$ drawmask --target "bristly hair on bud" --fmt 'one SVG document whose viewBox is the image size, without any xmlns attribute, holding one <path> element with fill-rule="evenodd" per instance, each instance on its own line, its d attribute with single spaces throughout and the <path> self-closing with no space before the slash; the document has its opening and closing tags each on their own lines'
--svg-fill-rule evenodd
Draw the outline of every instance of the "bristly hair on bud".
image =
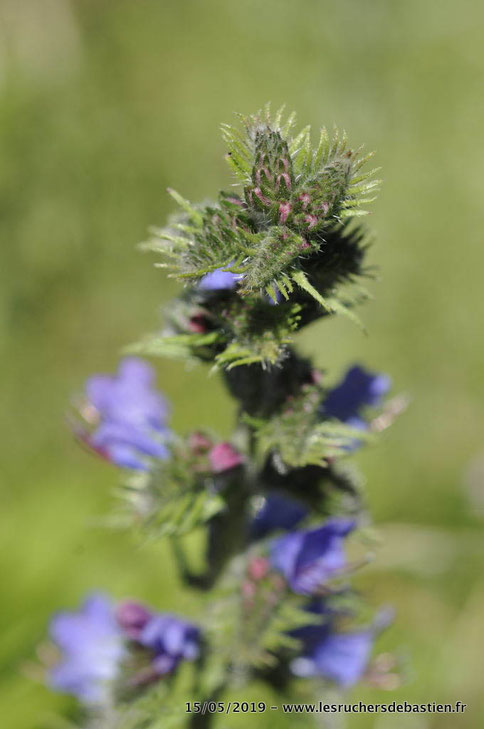
<svg viewBox="0 0 484 729">
<path fill-rule="evenodd" d="M 241 274 L 239 293 L 243 295 L 256 291 L 263 292 L 275 286 L 283 297 L 288 298 L 295 283 L 310 292 L 310 287 L 303 282 L 305 256 L 324 250 L 325 234 L 342 225 L 345 218 L 366 214 L 362 207 L 373 200 L 380 181 L 371 179 L 375 171 L 361 172 L 362 165 L 373 155 L 364 156 L 348 147 L 346 134 L 335 131 L 331 134 L 323 127 L 316 147 L 312 149 L 309 126 L 296 136 L 291 136 L 294 115 L 283 125 L 281 111 L 272 120 L 268 107 L 264 111 L 250 117 L 242 117 L 243 132 L 226 124 L 221 128 L 228 148 L 227 160 L 243 190 L 238 194 L 221 193 L 217 205 L 196 207 L 173 191 L 169 191 L 183 211 L 167 228 L 153 231 L 153 237 L 147 246 L 161 252 L 177 277 L 197 280 L 206 274 L 220 268 Z"/>
<path fill-rule="evenodd" d="M 217 203 L 195 206 L 173 190 L 168 190 L 180 209 L 165 228 L 151 230 L 151 238 L 141 247 L 160 253 L 163 259 L 158 265 L 172 270 L 171 275 L 189 284 L 198 291 L 209 320 L 215 318 L 219 326 L 212 328 L 226 333 L 219 337 L 211 358 L 217 367 L 225 367 L 251 363 L 278 364 L 291 340 L 291 332 L 318 317 L 329 314 L 343 314 L 360 324 L 353 307 L 368 296 L 357 280 L 369 271 L 362 266 L 367 247 L 365 231 L 350 219 L 366 214 L 363 205 L 372 201 L 379 184 L 373 177 L 375 170 L 365 172 L 360 169 L 372 155 L 364 155 L 348 146 L 346 134 L 322 129 L 316 146 L 312 148 L 309 126 L 293 136 L 294 114 L 283 120 L 283 108 L 272 117 L 268 104 L 264 110 L 247 117 L 239 115 L 241 129 L 222 124 L 222 133 L 228 148 L 226 157 L 240 190 L 219 193 Z M 149 351 L 175 352 L 186 358 L 199 358 L 199 352 L 206 352 L 206 331 L 194 331 L 190 322 L 189 329 L 169 333 L 170 341 L 160 342 L 166 335 L 149 340 Z M 277 314 L 277 328 L 270 308 L 286 302 L 291 306 Z M 242 324 L 234 327 L 236 317 Z M 254 329 L 253 321 L 261 322 Z"/>
</svg>

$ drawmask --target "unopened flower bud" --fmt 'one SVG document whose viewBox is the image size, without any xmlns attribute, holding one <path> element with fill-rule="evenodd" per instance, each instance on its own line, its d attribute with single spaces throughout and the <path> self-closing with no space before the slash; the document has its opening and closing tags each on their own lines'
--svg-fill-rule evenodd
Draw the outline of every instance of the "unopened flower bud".
<svg viewBox="0 0 484 729">
<path fill-rule="evenodd" d="M 188 441 L 189 446 L 192 451 L 198 454 L 204 453 L 209 450 L 213 446 L 212 441 L 203 433 L 199 431 L 190 434 Z"/>
<path fill-rule="evenodd" d="M 259 187 L 255 187 L 257 188 L 254 188 L 254 194 L 259 200 L 262 204 L 266 206 L 270 206 L 272 204 L 271 203 L 270 199 L 263 195 L 261 190 Z"/>
<path fill-rule="evenodd" d="M 279 209 L 279 220 L 281 224 L 285 223 L 291 211 L 291 205 L 289 202 L 285 202 L 280 204 Z"/>
<path fill-rule="evenodd" d="M 187 328 L 194 333 L 205 333 L 207 330 L 207 322 L 206 318 L 201 314 L 196 314 L 191 316 L 188 322 Z"/>
<path fill-rule="evenodd" d="M 209 458 L 212 469 L 214 473 L 221 473 L 225 471 L 230 470 L 242 464 L 243 460 L 241 455 L 230 443 L 222 442 L 213 447 L 209 453 Z"/>
<path fill-rule="evenodd" d="M 152 614 L 143 604 L 133 601 L 124 601 L 116 607 L 116 618 L 118 623 L 126 635 L 133 640 L 137 640 L 145 626 L 152 616 Z"/>
<path fill-rule="evenodd" d="M 306 209 L 311 200 L 310 195 L 307 193 L 301 193 L 303 194 L 299 195 L 299 200 L 301 201 L 303 209 Z"/>
<path fill-rule="evenodd" d="M 317 224 L 318 220 L 316 216 L 311 214 L 309 214 L 305 216 L 305 221 L 308 225 L 308 228 L 312 228 Z"/>
<path fill-rule="evenodd" d="M 251 578 L 255 581 L 261 580 L 267 575 L 269 568 L 269 559 L 262 557 L 255 557 L 249 562 L 248 569 L 248 573 Z"/>
</svg>

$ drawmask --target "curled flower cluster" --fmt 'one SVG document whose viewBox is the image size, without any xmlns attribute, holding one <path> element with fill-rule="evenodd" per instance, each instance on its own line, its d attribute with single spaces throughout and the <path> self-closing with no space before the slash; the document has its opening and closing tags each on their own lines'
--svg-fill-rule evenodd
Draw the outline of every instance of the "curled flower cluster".
<svg viewBox="0 0 484 729">
<path fill-rule="evenodd" d="M 296 525 L 307 516 L 308 512 L 296 500 L 274 493 L 269 496 L 254 518 L 252 531 L 259 537 L 267 535 L 272 531 L 287 530 L 287 534 L 271 540 L 269 565 L 282 574 L 293 592 L 309 597 L 306 610 L 320 620 L 314 625 L 310 623 L 291 632 L 291 636 L 299 640 L 300 654 L 291 660 L 290 667 L 292 674 L 303 677 L 321 677 L 346 688 L 355 684 L 361 679 L 368 665 L 377 630 L 375 625 L 362 630 L 344 631 L 338 628 L 339 612 L 331 608 L 329 599 L 320 596 L 328 589 L 328 583 L 334 578 L 342 575 L 349 566 L 344 551 L 344 540 L 357 525 L 352 519 L 332 518 L 317 528 L 293 530 Z"/>
<path fill-rule="evenodd" d="M 144 661 L 129 678 L 131 684 L 142 683 L 155 680 L 174 671 L 182 660 L 193 660 L 199 655 L 200 633 L 196 626 L 175 616 L 155 613 L 138 603 L 129 601 L 115 606 L 111 600 L 102 594 L 93 594 L 85 600 L 79 611 L 58 613 L 51 621 L 50 634 L 61 654 L 60 661 L 50 669 L 50 685 L 57 690 L 72 694 L 86 704 L 101 704 L 106 703 L 116 681 L 121 679 L 123 666 L 129 667 L 130 653 L 143 651 Z"/>
</svg>

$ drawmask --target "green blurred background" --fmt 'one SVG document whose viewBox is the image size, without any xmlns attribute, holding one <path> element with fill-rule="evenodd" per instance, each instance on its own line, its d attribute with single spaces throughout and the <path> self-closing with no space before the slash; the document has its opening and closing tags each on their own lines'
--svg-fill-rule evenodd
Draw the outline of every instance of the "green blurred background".
<svg viewBox="0 0 484 729">
<path fill-rule="evenodd" d="M 100 586 L 118 596 L 137 596 L 162 608 L 197 615 L 198 601 L 180 587 L 162 545 L 141 546 L 124 533 L 103 531 L 98 522 L 111 506 L 116 470 L 85 455 L 73 442 L 64 419 L 69 402 L 91 372 L 114 370 L 121 347 L 159 325 L 161 305 L 177 290 L 134 246 L 151 223 L 161 224 L 172 205 L 164 190 L 170 184 L 195 201 L 230 183 L 218 127 L 236 111 L 253 112 L 268 100 L 297 109 L 300 122 L 345 126 L 353 143 L 375 148 L 386 183 L 368 221 L 378 235 L 371 259 L 382 266 L 382 281 L 372 288 L 377 298 L 361 311 L 371 336 L 366 337 L 343 319 L 316 324 L 300 336 L 300 343 L 335 380 L 341 367 L 356 360 L 393 375 L 396 390 L 410 394 L 412 406 L 376 448 L 358 457 L 367 478 L 368 499 L 383 540 L 376 562 L 360 579 L 373 603 L 392 602 L 398 611 L 395 626 L 383 637 L 380 647 L 396 651 L 407 665 L 405 684 L 394 693 L 358 686 L 356 700 L 463 701 L 469 705 L 466 715 L 350 716 L 349 727 L 382 729 L 480 727 L 484 724 L 483 674 L 484 612 L 484 447 L 483 443 L 484 345 L 482 339 L 482 199 L 484 192 L 482 4 L 469 0 L 259 0 L 0 0 L 0 115 L 1 345 L 2 493 L 0 551 L 2 573 L 0 675 L 1 725 L 12 729 L 59 727 L 54 716 L 70 704 L 34 681 L 36 652 L 52 610 L 76 604 L 87 589 Z M 159 383 L 174 403 L 174 427 L 181 431 L 203 424 L 228 434 L 234 407 L 217 380 L 201 368 L 187 372 L 178 363 L 158 362 Z M 258 718 L 258 726 L 290 726 L 273 715 Z M 258 700 L 262 690 L 254 685 L 244 695 Z M 227 725 L 247 726 L 250 718 Z"/>
</svg>

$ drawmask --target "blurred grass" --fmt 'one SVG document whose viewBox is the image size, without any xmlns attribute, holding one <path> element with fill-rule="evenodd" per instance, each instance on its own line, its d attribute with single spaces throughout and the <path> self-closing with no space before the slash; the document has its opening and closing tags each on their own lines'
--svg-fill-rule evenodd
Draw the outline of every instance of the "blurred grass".
<svg viewBox="0 0 484 729">
<path fill-rule="evenodd" d="M 133 246 L 151 223 L 161 223 L 171 207 L 164 190 L 169 183 L 195 201 L 229 184 L 218 126 L 236 111 L 252 112 L 268 100 L 297 109 L 301 122 L 344 126 L 354 143 L 376 148 L 386 184 L 369 222 L 378 236 L 371 258 L 382 266 L 383 278 L 363 315 L 371 336 L 365 338 L 345 320 L 320 324 L 301 335 L 301 343 L 335 379 L 340 368 L 356 359 L 393 374 L 396 389 L 411 394 L 412 406 L 377 448 L 358 458 L 367 476 L 369 504 L 385 539 L 374 567 L 360 578 L 373 601 L 394 603 L 398 618 L 380 645 L 409 656 L 408 683 L 393 694 L 358 686 L 354 696 L 363 700 L 464 701 L 470 705 L 465 715 L 349 717 L 348 726 L 374 729 L 482 727 L 484 704 L 481 690 L 484 598 L 482 521 L 466 494 L 468 466 L 482 455 L 484 373 L 481 202 L 484 191 L 482 6 L 469 0 L 458 3 L 432 0 L 247 1 L 63 0 L 0 0 L 0 181 L 1 281 L 2 489 L 0 560 L 3 575 L 0 660 L 1 723 L 10 729 L 30 729 L 53 726 L 55 712 L 67 703 L 24 676 L 53 609 L 76 603 L 85 591 L 100 586 L 118 596 L 135 595 L 163 608 L 196 615 L 197 601 L 179 586 L 163 546 L 138 546 L 126 535 L 101 531 L 94 520 L 108 511 L 117 472 L 88 458 L 73 444 L 63 419 L 69 400 L 91 372 L 113 370 L 121 347 L 158 325 L 160 307 L 176 290 Z M 201 369 L 185 372 L 175 363 L 159 362 L 159 383 L 174 402 L 174 426 L 182 431 L 199 424 L 229 431 L 233 407 L 218 382 Z M 483 469 L 473 469 L 473 494 L 483 499 Z M 275 726 L 273 715 L 257 718 L 261 726 Z M 245 692 L 258 699 L 260 688 Z"/>
</svg>

